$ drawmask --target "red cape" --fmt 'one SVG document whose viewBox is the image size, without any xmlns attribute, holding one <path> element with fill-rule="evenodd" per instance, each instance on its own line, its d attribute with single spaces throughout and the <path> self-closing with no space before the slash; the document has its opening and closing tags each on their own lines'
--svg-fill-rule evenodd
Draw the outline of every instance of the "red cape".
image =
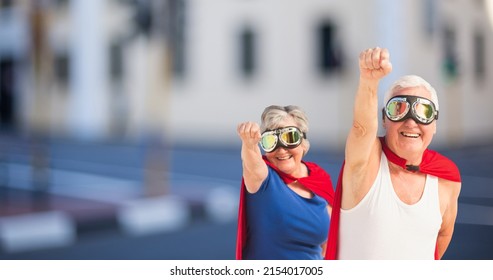
<svg viewBox="0 0 493 280">
<path fill-rule="evenodd" d="M 309 177 L 296 178 L 279 170 L 263 156 L 263 159 L 269 167 L 275 170 L 286 184 L 297 181 L 317 195 L 323 198 L 331 205 L 333 205 L 334 199 L 334 192 L 332 182 L 330 176 L 320 167 L 316 163 L 302 161 L 307 167 L 309 170 Z M 243 249 L 246 243 L 247 235 L 246 213 L 245 204 L 245 185 L 244 180 L 242 177 L 241 185 L 239 206 L 236 251 L 236 260 L 242 260 Z"/>
<path fill-rule="evenodd" d="M 416 169 L 425 174 L 429 174 L 444 179 L 456 182 L 461 182 L 460 173 L 458 167 L 449 159 L 435 151 L 426 149 L 423 155 L 421 164 Z M 339 175 L 336 188 L 334 204 L 332 211 L 331 222 L 329 230 L 329 240 L 327 246 L 327 252 L 326 259 L 337 260 L 340 211 L 342 196 L 342 176 L 345 162 L 343 162 Z M 389 161 L 405 169 L 410 169 L 406 164 L 406 160 L 401 158 L 387 147 L 384 136 L 380 138 L 382 149 Z M 435 259 L 438 259 L 437 251 L 435 251 Z"/>
</svg>

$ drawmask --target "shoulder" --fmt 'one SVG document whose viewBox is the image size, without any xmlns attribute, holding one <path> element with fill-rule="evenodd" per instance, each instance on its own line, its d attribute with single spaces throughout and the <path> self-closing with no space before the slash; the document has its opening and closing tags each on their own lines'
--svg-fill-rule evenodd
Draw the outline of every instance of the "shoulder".
<svg viewBox="0 0 493 280">
<path fill-rule="evenodd" d="M 438 187 L 438 193 L 440 204 L 441 213 L 443 217 L 448 213 L 452 213 L 452 214 L 457 212 L 458 202 L 460 192 L 461 188 L 461 183 L 444 179 L 439 178 Z"/>
<path fill-rule="evenodd" d="M 457 194 L 460 190 L 462 185 L 461 182 L 458 182 L 445 179 L 441 178 L 438 178 L 438 183 L 439 187 L 444 189 L 444 191 L 453 193 L 457 192 Z"/>
<path fill-rule="evenodd" d="M 307 162 L 303 161 L 308 170 L 308 178 L 313 181 L 322 182 L 328 182 L 332 188 L 332 179 L 329 173 L 323 168 L 319 165 L 315 163 L 311 162 Z"/>
<path fill-rule="evenodd" d="M 430 170 L 433 174 L 442 179 L 457 182 L 461 182 L 460 172 L 458 167 L 452 160 L 436 151 L 430 150 L 426 150 L 423 156 L 423 168 Z"/>
<path fill-rule="evenodd" d="M 326 174 L 328 176 L 330 176 L 328 172 L 327 172 L 319 165 L 313 162 L 311 162 L 303 161 L 303 162 L 306 166 L 308 169 L 310 173 L 315 172 L 315 173 Z"/>
<path fill-rule="evenodd" d="M 438 161 L 442 163 L 446 163 L 450 167 L 458 169 L 457 165 L 449 158 L 441 153 L 434 150 L 427 149 L 423 156 L 423 160 L 434 161 Z"/>
<path fill-rule="evenodd" d="M 438 189 L 440 200 L 446 203 L 453 203 L 455 204 L 458 200 L 461 189 L 461 182 L 458 182 L 440 178 L 438 180 Z"/>
</svg>

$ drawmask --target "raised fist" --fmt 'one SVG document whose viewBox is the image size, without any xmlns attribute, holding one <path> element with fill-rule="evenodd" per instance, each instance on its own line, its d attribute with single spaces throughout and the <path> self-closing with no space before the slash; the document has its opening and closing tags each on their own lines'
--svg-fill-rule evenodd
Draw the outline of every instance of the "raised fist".
<svg viewBox="0 0 493 280">
<path fill-rule="evenodd" d="M 243 122 L 245 123 L 241 123 L 237 126 L 237 130 L 238 134 L 244 145 L 251 147 L 258 145 L 259 142 L 261 138 L 260 128 L 258 124 L 254 122 Z"/>
<path fill-rule="evenodd" d="M 392 71 L 392 65 L 390 61 L 390 55 L 388 50 L 377 47 L 375 48 L 368 49 L 360 53 L 359 59 L 360 75 L 361 78 L 368 79 L 379 80 L 388 74 Z"/>
</svg>

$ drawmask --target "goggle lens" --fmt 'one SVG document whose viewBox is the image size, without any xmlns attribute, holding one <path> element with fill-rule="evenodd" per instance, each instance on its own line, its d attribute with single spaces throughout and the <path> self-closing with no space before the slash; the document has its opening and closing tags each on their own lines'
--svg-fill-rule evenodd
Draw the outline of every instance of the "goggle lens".
<svg viewBox="0 0 493 280">
<path fill-rule="evenodd" d="M 414 109 L 414 110 L 417 116 L 418 117 L 429 122 L 430 122 L 433 120 L 434 114 L 433 116 L 434 111 L 432 106 L 430 105 L 432 104 L 416 103 L 415 102 Z"/>
<path fill-rule="evenodd" d="M 392 120 L 397 120 L 401 119 L 406 115 L 409 110 L 409 104 L 404 100 L 392 100 L 388 103 L 387 108 L 387 116 Z"/>
<path fill-rule="evenodd" d="M 274 134 L 264 134 L 261 139 L 261 144 L 262 148 L 266 151 L 271 151 L 276 147 L 277 141 L 277 136 Z"/>
<path fill-rule="evenodd" d="M 292 131 L 282 132 L 284 133 L 280 134 L 280 138 L 283 143 L 287 145 L 294 145 L 298 144 L 299 141 L 300 143 L 301 137 L 299 131 L 294 130 Z"/>
</svg>

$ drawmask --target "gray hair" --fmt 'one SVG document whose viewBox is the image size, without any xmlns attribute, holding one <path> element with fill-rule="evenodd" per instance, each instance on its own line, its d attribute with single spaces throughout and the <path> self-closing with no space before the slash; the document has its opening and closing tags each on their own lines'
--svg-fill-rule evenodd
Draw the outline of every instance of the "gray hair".
<svg viewBox="0 0 493 280">
<path fill-rule="evenodd" d="M 275 129 L 279 127 L 279 123 L 288 118 L 292 118 L 296 123 L 296 127 L 300 129 L 306 135 L 308 131 L 308 119 L 304 111 L 301 107 L 293 105 L 284 106 L 272 105 L 265 108 L 261 116 L 261 123 L 260 128 L 262 132 Z M 302 144 L 305 148 L 305 155 L 308 151 L 310 146 L 308 139 L 303 139 Z"/>
<path fill-rule="evenodd" d="M 437 94 L 435 89 L 425 80 L 423 78 L 416 75 L 407 75 L 398 79 L 385 94 L 383 102 L 383 107 L 387 106 L 387 103 L 394 93 L 402 89 L 409 88 L 421 87 L 427 90 L 431 95 L 431 100 L 434 104 L 437 110 L 439 110 L 439 106 Z"/>
</svg>

